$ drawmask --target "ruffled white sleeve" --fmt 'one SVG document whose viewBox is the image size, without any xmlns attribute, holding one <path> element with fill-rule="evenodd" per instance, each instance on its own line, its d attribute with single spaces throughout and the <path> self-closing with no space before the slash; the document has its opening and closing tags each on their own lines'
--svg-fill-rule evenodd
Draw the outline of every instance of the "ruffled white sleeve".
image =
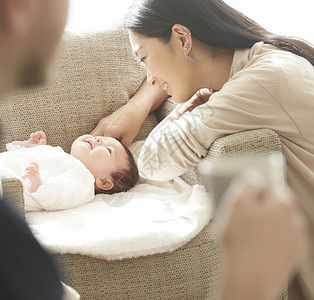
<svg viewBox="0 0 314 300">
<path fill-rule="evenodd" d="M 7 151 L 11 151 L 25 149 L 24 144 L 25 146 L 26 141 L 12 141 L 14 142 L 7 143 L 6 146 Z"/>
<path fill-rule="evenodd" d="M 83 164 L 79 163 L 60 175 L 53 177 L 48 177 L 45 172 L 41 172 L 42 184 L 35 193 L 30 194 L 33 199 L 37 202 L 42 209 L 49 211 L 62 210 L 74 208 L 80 206 L 93 200 L 95 195 L 94 188 L 94 178 L 91 173 L 87 170 Z"/>
</svg>

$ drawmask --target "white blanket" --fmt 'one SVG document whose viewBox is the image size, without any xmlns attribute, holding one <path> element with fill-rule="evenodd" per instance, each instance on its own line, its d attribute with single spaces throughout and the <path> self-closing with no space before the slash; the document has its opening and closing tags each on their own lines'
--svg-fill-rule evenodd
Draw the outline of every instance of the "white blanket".
<svg viewBox="0 0 314 300">
<path fill-rule="evenodd" d="M 31 212 L 26 214 L 26 218 L 33 232 L 44 247 L 53 253 L 67 253 L 87 255 L 108 260 L 130 258 L 172 251 L 187 243 L 201 231 L 212 217 L 212 204 L 203 186 L 196 185 L 191 187 L 178 177 L 170 182 L 142 181 L 135 188 L 128 192 L 112 195 L 97 195 L 94 201 L 74 209 L 55 212 Z"/>
</svg>

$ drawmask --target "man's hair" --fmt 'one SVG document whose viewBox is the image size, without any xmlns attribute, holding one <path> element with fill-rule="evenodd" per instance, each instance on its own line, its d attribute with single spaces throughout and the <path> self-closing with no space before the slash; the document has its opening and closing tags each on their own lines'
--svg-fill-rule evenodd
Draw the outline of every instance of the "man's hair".
<svg viewBox="0 0 314 300">
<path fill-rule="evenodd" d="M 131 152 L 128 148 L 127 146 L 120 142 L 128 156 L 128 167 L 126 168 L 122 168 L 115 172 L 111 174 L 111 177 L 114 185 L 112 189 L 108 190 L 104 190 L 98 189 L 96 192 L 96 194 L 102 193 L 107 194 L 112 194 L 120 192 L 124 192 L 127 191 L 135 186 L 139 179 L 138 169 L 133 156 Z"/>
</svg>

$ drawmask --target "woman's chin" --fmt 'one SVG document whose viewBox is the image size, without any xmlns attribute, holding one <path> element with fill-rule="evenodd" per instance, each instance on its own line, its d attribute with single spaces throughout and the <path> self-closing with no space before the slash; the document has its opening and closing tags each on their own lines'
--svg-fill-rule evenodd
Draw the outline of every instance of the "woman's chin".
<svg viewBox="0 0 314 300">
<path fill-rule="evenodd" d="M 190 99 L 182 96 L 171 95 L 173 96 L 171 96 L 173 101 L 177 104 L 181 104 L 189 100 Z"/>
</svg>

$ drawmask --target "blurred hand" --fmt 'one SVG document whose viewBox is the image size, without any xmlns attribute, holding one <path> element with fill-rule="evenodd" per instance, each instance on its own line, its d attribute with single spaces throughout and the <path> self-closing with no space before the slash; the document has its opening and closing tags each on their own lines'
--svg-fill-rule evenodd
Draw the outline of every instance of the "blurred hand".
<svg viewBox="0 0 314 300">
<path fill-rule="evenodd" d="M 115 138 L 124 143 L 128 148 L 138 133 L 147 115 L 142 115 L 137 111 L 136 106 L 126 104 L 122 107 L 107 117 L 103 118 L 98 124 L 96 128 L 91 132 L 92 135 L 97 136 L 106 136 Z"/>
<path fill-rule="evenodd" d="M 223 197 L 219 214 L 218 227 L 222 236 L 227 262 L 226 268 L 227 280 L 225 290 L 234 293 L 231 298 L 226 296 L 222 299 L 265 299 L 295 270 L 301 259 L 305 256 L 307 248 L 307 225 L 303 216 L 297 207 L 290 192 L 285 195 L 276 191 L 264 183 L 262 178 L 253 172 L 249 177 L 243 176 L 234 181 Z M 237 289 L 239 297 L 235 295 Z M 257 295 L 262 297 L 253 298 Z"/>
</svg>

